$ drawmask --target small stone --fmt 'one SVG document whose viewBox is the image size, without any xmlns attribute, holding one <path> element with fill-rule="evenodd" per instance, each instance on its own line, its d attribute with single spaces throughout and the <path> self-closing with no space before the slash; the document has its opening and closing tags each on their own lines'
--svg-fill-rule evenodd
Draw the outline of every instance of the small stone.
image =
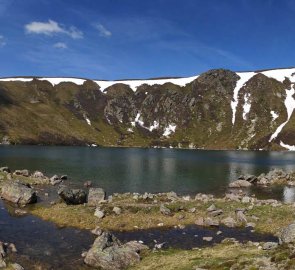
<svg viewBox="0 0 295 270">
<path fill-rule="evenodd" d="M 28 170 L 26 169 L 22 169 L 24 170 L 15 170 L 14 173 L 16 175 L 27 177 L 29 177 L 30 174 Z"/>
<path fill-rule="evenodd" d="M 204 226 L 204 218 L 202 217 L 200 217 L 195 220 L 195 224 L 198 226 Z"/>
<path fill-rule="evenodd" d="M 195 213 L 196 212 L 196 208 L 194 207 L 192 208 L 191 208 L 187 211 L 190 213 Z"/>
<path fill-rule="evenodd" d="M 113 211 L 116 215 L 120 215 L 122 211 L 121 208 L 115 206 L 113 209 Z"/>
<path fill-rule="evenodd" d="M 9 250 L 14 253 L 17 253 L 17 250 L 15 244 L 11 243 L 8 245 Z"/>
<path fill-rule="evenodd" d="M 253 185 L 249 182 L 245 180 L 237 180 L 229 184 L 229 187 L 232 188 L 244 188 L 252 186 Z"/>
<path fill-rule="evenodd" d="M 269 250 L 274 249 L 278 247 L 278 243 L 274 242 L 267 242 L 263 244 L 262 247 L 263 250 Z"/>
<path fill-rule="evenodd" d="M 232 228 L 236 227 L 236 223 L 235 219 L 232 218 L 232 217 L 228 217 L 223 219 L 222 218 L 221 223 L 230 228 Z"/>
<path fill-rule="evenodd" d="M 20 265 L 16 263 L 12 263 L 14 264 L 11 264 L 12 269 L 15 270 L 24 270 L 24 268 Z"/>
<path fill-rule="evenodd" d="M 223 210 L 219 209 L 212 211 L 210 213 L 211 216 L 215 217 L 220 215 L 223 214 Z"/>
<path fill-rule="evenodd" d="M 222 234 L 222 231 L 218 231 L 217 230 L 216 235 L 218 235 Z"/>
<path fill-rule="evenodd" d="M 213 204 L 211 205 L 207 208 L 207 211 L 210 212 L 217 210 L 216 206 Z"/>
<path fill-rule="evenodd" d="M 203 237 L 202 239 L 205 241 L 209 242 L 213 240 L 213 237 Z"/>
<path fill-rule="evenodd" d="M 96 206 L 105 201 L 106 195 L 105 191 L 101 188 L 91 188 L 89 189 L 88 200 L 88 205 L 91 206 Z"/>
<path fill-rule="evenodd" d="M 103 232 L 101 228 L 99 227 L 94 228 L 96 229 L 91 230 L 91 233 L 95 235 L 100 236 Z"/>
<path fill-rule="evenodd" d="M 99 217 L 97 218 L 101 219 L 105 217 L 105 213 L 101 210 L 98 208 L 95 210 L 94 216 Z"/>
<path fill-rule="evenodd" d="M 247 196 L 246 196 L 242 198 L 241 202 L 246 204 L 251 202 L 251 198 Z"/>
<path fill-rule="evenodd" d="M 163 204 L 161 204 L 160 207 L 160 212 L 165 215 L 171 215 L 171 210 L 168 208 Z"/>
</svg>

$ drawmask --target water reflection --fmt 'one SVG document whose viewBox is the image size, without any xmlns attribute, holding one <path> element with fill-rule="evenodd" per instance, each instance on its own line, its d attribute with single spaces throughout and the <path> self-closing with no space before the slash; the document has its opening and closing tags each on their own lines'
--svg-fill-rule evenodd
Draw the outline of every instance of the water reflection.
<svg viewBox="0 0 295 270">
<path fill-rule="evenodd" d="M 12 169 L 21 168 L 27 168 L 31 170 L 41 170 L 49 174 L 68 174 L 79 185 L 86 180 L 91 180 L 96 185 L 105 188 L 108 193 L 121 192 L 164 192 L 173 190 L 182 194 L 202 192 L 206 193 L 223 194 L 226 190 L 229 182 L 235 180 L 241 174 L 252 174 L 257 175 L 275 168 L 279 168 L 290 171 L 294 169 L 295 153 L 291 152 L 235 151 L 213 151 L 191 150 L 159 149 L 136 149 L 73 147 L 47 147 L 25 146 L 11 146 L 7 147 L 0 147 L 0 166 L 9 165 Z"/>
</svg>

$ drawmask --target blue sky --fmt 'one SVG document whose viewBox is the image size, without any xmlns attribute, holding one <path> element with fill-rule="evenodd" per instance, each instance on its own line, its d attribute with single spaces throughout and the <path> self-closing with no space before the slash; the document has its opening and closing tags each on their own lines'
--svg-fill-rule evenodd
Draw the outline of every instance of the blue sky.
<svg viewBox="0 0 295 270">
<path fill-rule="evenodd" d="M 189 76 L 198 74 L 212 68 L 226 68 L 237 71 L 281 67 L 295 66 L 295 1 L 289 0 L 154 0 L 146 1 L 132 0 L 0 0 L 0 76 L 72 76 L 103 79 L 147 78 L 165 76 Z"/>
</svg>

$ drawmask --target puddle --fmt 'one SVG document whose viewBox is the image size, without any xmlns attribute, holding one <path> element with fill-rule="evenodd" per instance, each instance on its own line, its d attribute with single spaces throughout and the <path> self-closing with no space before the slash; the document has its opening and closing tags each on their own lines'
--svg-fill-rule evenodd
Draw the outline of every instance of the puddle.
<svg viewBox="0 0 295 270">
<path fill-rule="evenodd" d="M 228 238 L 234 238 L 241 242 L 253 241 L 254 242 L 266 242 L 270 241 L 274 242 L 278 242 L 278 239 L 272 235 L 264 234 L 260 234 L 255 232 L 251 232 L 252 228 L 228 228 L 226 227 L 210 228 L 193 225 L 189 225 L 182 229 L 177 228 L 167 229 L 161 229 L 159 228 L 155 229 L 143 230 L 128 232 L 113 232 L 121 241 L 125 242 L 133 240 L 141 240 L 151 248 L 154 248 L 155 242 L 160 243 L 166 242 L 165 247 L 167 248 L 171 247 L 172 248 L 187 249 L 198 248 L 202 247 L 209 246 L 215 243 L 220 243 L 223 239 Z M 213 240 L 209 242 L 203 240 L 203 237 L 213 237 Z M 222 232 L 221 234 L 217 235 L 218 230 Z"/>
</svg>

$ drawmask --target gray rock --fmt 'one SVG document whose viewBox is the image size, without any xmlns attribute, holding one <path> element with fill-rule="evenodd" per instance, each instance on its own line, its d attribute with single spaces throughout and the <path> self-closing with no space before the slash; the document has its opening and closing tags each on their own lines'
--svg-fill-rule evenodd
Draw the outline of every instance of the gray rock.
<svg viewBox="0 0 295 270">
<path fill-rule="evenodd" d="M 278 247 L 278 243 L 276 242 L 267 242 L 263 244 L 262 247 L 263 250 L 269 250 L 274 249 Z"/>
<path fill-rule="evenodd" d="M 37 201 L 37 196 L 35 191 L 31 188 L 23 184 L 15 182 L 11 182 L 9 183 L 5 183 L 2 187 L 1 197 L 5 200 L 21 205 L 25 205 L 38 202 Z"/>
<path fill-rule="evenodd" d="M 234 218 L 230 217 L 228 217 L 223 219 L 222 218 L 221 223 L 228 227 L 232 228 L 236 227 L 237 223 Z"/>
<path fill-rule="evenodd" d="M 91 248 L 87 253 L 84 262 L 88 265 L 96 268 L 108 270 L 116 270 L 125 269 L 129 266 L 139 262 L 140 260 L 140 252 L 145 249 L 148 249 L 148 247 L 138 242 L 132 241 L 127 243 L 123 245 L 115 236 L 107 232 L 105 232 L 97 238 Z"/>
<path fill-rule="evenodd" d="M 187 212 L 191 213 L 195 213 L 196 212 L 196 208 L 194 207 L 187 210 L 189 211 Z"/>
<path fill-rule="evenodd" d="M 213 218 L 207 217 L 208 218 L 204 218 L 204 226 L 217 227 L 219 226 L 219 222 L 218 220 Z"/>
<path fill-rule="evenodd" d="M 209 214 L 214 217 L 218 216 L 222 214 L 223 214 L 223 210 L 221 209 L 216 209 L 218 210 L 211 211 Z"/>
<path fill-rule="evenodd" d="M 32 175 L 33 178 L 38 178 L 42 179 L 46 178 L 43 173 L 39 171 L 35 171 Z"/>
<path fill-rule="evenodd" d="M 55 175 L 51 177 L 50 180 L 50 184 L 54 186 L 61 183 L 62 182 L 62 178 L 61 180 L 58 175 Z"/>
<path fill-rule="evenodd" d="M 0 168 L 0 172 L 11 173 L 11 172 L 10 168 L 6 166 L 7 167 L 2 167 Z"/>
<path fill-rule="evenodd" d="M 24 268 L 20 265 L 16 263 L 12 263 L 14 264 L 11 264 L 12 269 L 15 270 L 24 270 Z"/>
<path fill-rule="evenodd" d="M 205 241 L 209 242 L 213 240 L 213 237 L 203 237 L 202 239 Z"/>
<path fill-rule="evenodd" d="M 103 230 L 99 227 L 94 228 L 96 229 L 91 230 L 91 233 L 95 235 L 100 236 L 103 232 Z"/>
<path fill-rule="evenodd" d="M 232 188 L 246 188 L 251 186 L 253 185 L 249 182 L 245 180 L 237 180 L 229 184 L 229 187 Z"/>
<path fill-rule="evenodd" d="M 105 201 L 106 197 L 106 195 L 105 191 L 101 188 L 91 188 L 89 189 L 88 198 L 88 205 L 91 206 L 96 206 L 100 204 L 100 203 Z"/>
<path fill-rule="evenodd" d="M 16 170 L 15 169 L 14 174 L 20 176 L 29 177 L 30 174 L 28 170 L 26 169 L 22 169 L 24 170 Z"/>
<path fill-rule="evenodd" d="M 70 189 L 67 187 L 60 187 L 58 190 L 58 194 L 63 201 L 67 204 L 70 205 L 74 205 L 86 203 L 87 195 L 87 194 L 84 190 L 78 189 Z"/>
<path fill-rule="evenodd" d="M 104 211 L 100 210 L 98 207 L 95 211 L 94 216 L 99 217 L 97 218 L 101 219 L 105 217 L 105 215 Z"/>
<path fill-rule="evenodd" d="M 236 211 L 237 219 L 237 220 L 243 223 L 247 224 L 247 219 L 245 215 L 243 210 L 238 210 Z"/>
<path fill-rule="evenodd" d="M 113 209 L 113 211 L 115 214 L 120 215 L 122 213 L 122 209 L 118 207 L 115 206 Z"/>
<path fill-rule="evenodd" d="M 295 223 L 293 223 L 282 229 L 279 235 L 279 240 L 280 244 L 287 243 L 295 243 Z"/>
<path fill-rule="evenodd" d="M 167 195 L 167 199 L 172 200 L 170 201 L 174 201 L 178 199 L 178 196 L 175 192 L 171 191 L 172 192 L 168 192 Z"/>
<path fill-rule="evenodd" d="M 160 207 L 160 212 L 165 215 L 171 215 L 171 210 L 168 208 L 163 204 L 161 204 Z"/>
<path fill-rule="evenodd" d="M 217 210 L 216 206 L 213 204 L 211 205 L 207 208 L 207 211 L 210 212 Z"/>
</svg>

